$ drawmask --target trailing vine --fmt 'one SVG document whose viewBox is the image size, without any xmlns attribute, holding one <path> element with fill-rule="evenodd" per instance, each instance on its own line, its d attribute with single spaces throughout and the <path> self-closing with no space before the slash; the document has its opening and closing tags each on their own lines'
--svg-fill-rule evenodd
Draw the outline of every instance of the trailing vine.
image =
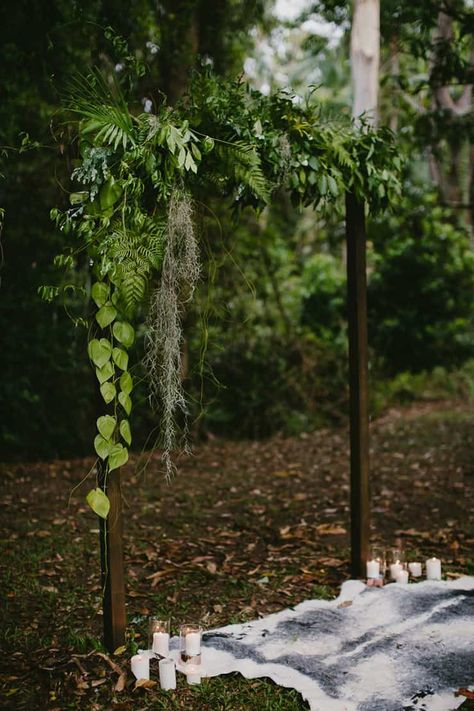
<svg viewBox="0 0 474 711">
<path fill-rule="evenodd" d="M 193 225 L 192 196 L 223 195 L 237 212 L 247 206 L 263 210 L 277 187 L 288 190 L 295 204 L 338 207 L 342 195 L 350 189 L 374 211 L 385 208 L 399 188 L 399 161 L 390 131 L 354 130 L 350 123 L 324 123 L 317 108 L 309 102 L 298 103 L 289 93 L 265 97 L 240 83 L 223 82 L 207 71 L 194 76 L 188 95 L 173 109 L 164 103 L 153 113 L 132 110 L 116 82 L 110 85 L 98 71 L 75 80 L 66 108 L 77 117 L 78 160 L 70 178 L 80 188 L 70 194 L 70 207 L 64 211 L 52 210 L 52 217 L 68 242 L 65 253 L 57 257 L 54 263 L 77 276 L 76 263 L 81 254 L 86 254 L 93 282 L 89 292 L 96 309 L 87 348 L 98 382 L 105 413 L 98 418 L 94 448 L 108 473 L 126 463 L 132 439 L 130 423 L 134 383 L 129 367 L 129 350 L 134 344 L 136 323 L 146 322 L 146 364 L 153 399 L 161 404 L 163 459 L 168 477 L 173 469 L 171 454 L 176 442 L 175 411 L 187 409 L 181 379 L 182 314 L 196 287 L 200 273 L 199 248 Z M 88 500 L 94 511 L 106 518 L 109 501 L 100 487 L 91 491 Z M 42 286 L 41 293 L 48 301 L 66 291 L 85 289 L 74 280 L 59 286 Z"/>
</svg>

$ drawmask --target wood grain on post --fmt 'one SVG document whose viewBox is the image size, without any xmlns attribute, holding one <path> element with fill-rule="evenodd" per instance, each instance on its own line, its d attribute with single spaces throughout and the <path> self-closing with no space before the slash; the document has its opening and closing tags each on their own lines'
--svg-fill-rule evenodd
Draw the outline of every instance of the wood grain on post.
<svg viewBox="0 0 474 711">
<path fill-rule="evenodd" d="M 356 577 L 365 577 L 365 566 L 367 558 L 370 532 L 369 465 L 368 387 L 367 293 L 366 260 L 366 238 L 364 204 L 351 193 L 347 193 L 346 198 L 347 279 L 349 346 L 350 413 L 350 427 L 351 545 L 351 561 L 352 575 Z"/>
<path fill-rule="evenodd" d="M 120 473 L 120 468 L 108 473 L 106 481 L 104 479 L 104 472 L 100 471 L 99 484 L 104 490 L 110 500 L 110 510 L 107 519 L 100 519 L 101 578 L 103 596 L 103 608 L 104 642 L 106 649 L 110 652 L 125 644 L 126 617 L 125 608 L 125 585 L 123 559 L 122 528 L 122 507 Z"/>
</svg>

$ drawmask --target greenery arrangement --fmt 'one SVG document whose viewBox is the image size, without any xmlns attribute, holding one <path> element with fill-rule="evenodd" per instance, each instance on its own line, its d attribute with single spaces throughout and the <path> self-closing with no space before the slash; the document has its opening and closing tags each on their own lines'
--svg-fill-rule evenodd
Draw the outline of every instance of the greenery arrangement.
<svg viewBox="0 0 474 711">
<path fill-rule="evenodd" d="M 187 95 L 172 109 L 164 102 L 152 112 L 133 112 L 116 81 L 110 86 L 98 71 L 75 80 L 66 108 L 79 118 L 77 136 L 79 159 L 71 178 L 82 188 L 70 194 L 71 207 L 67 211 L 52 210 L 52 219 L 70 242 L 54 263 L 71 271 L 80 252 L 85 252 L 89 260 L 92 284 L 89 291 L 97 310 L 90 328 L 88 350 L 107 412 L 98 418 L 94 449 L 108 472 L 126 463 L 132 438 L 129 421 L 134 384 L 129 368 L 129 349 L 135 341 L 136 320 L 145 304 L 148 314 L 146 365 L 150 378 L 152 396 L 161 404 L 163 460 L 168 478 L 173 472 L 171 453 L 177 442 L 175 420 L 177 409 L 186 414 L 186 402 L 181 383 L 182 312 L 185 304 L 192 296 L 200 274 L 199 251 L 193 224 L 193 196 L 216 193 L 229 198 L 235 211 L 249 206 L 262 211 L 276 188 L 287 188 L 295 205 L 333 204 L 344 191 L 351 191 L 361 200 L 366 200 L 374 211 L 384 208 L 399 189 L 400 160 L 388 129 L 355 131 L 350 124 L 325 124 L 311 103 L 299 104 L 291 94 L 280 94 L 267 98 L 238 82 L 224 82 L 207 71 L 195 75 Z M 89 296 L 88 288 L 66 281 L 63 286 L 42 286 L 41 294 L 47 301 L 69 289 Z M 108 501 L 99 487 L 89 494 L 89 503 L 99 515 L 107 516 Z"/>
</svg>

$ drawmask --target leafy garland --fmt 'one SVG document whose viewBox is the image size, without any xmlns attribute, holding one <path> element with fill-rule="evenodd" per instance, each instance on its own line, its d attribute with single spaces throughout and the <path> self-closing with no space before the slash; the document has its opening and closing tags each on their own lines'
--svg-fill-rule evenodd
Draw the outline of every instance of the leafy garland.
<svg viewBox="0 0 474 711">
<path fill-rule="evenodd" d="M 163 103 L 153 113 L 133 112 L 116 83 L 110 85 L 98 71 L 74 81 L 67 109 L 79 118 L 77 139 L 80 158 L 71 177 L 81 188 L 70 195 L 71 207 L 64 211 L 52 210 L 52 218 L 69 241 L 74 235 L 79 245 L 70 244 L 54 263 L 73 271 L 79 252 L 86 252 L 93 279 L 90 294 L 97 308 L 87 348 L 107 411 L 98 420 L 94 447 L 107 473 L 126 463 L 132 439 L 129 421 L 134 383 L 129 370 L 129 350 L 135 339 L 135 328 L 140 306 L 151 304 L 148 322 L 148 363 L 153 394 L 162 401 L 164 458 L 168 477 L 172 471 L 171 451 L 175 444 L 174 410 L 187 407 L 180 382 L 181 315 L 184 303 L 191 298 L 199 273 L 198 249 L 192 225 L 192 196 L 218 194 L 230 199 L 235 211 L 249 206 L 261 211 L 277 188 L 288 190 L 295 205 L 339 205 L 338 198 L 348 190 L 369 203 L 371 211 L 383 210 L 398 191 L 400 163 L 390 131 L 354 130 L 349 122 L 324 123 L 316 106 L 283 92 L 267 98 L 240 83 L 222 81 L 207 71 L 195 75 L 185 98 L 174 109 Z M 98 514 L 106 518 L 110 505 L 102 488 L 91 490 L 87 500 Z M 62 293 L 59 286 L 43 286 L 40 293 L 47 301 Z M 86 293 L 83 288 L 69 284 L 64 288 Z"/>
</svg>

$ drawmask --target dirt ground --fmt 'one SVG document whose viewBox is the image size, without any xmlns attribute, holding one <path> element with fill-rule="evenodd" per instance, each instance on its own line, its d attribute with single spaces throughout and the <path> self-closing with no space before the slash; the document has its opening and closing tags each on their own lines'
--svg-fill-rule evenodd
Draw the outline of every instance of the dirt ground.
<svg viewBox="0 0 474 711">
<path fill-rule="evenodd" d="M 290 438 L 277 437 L 264 442 L 210 441 L 179 462 L 179 473 L 170 485 L 162 479 L 159 454 L 152 455 L 144 474 L 145 456 L 137 456 L 123 469 L 125 562 L 127 579 L 128 648 L 112 658 L 101 650 L 101 611 L 97 520 L 84 501 L 86 492 L 95 485 L 93 475 L 76 488 L 93 464 L 92 460 L 58 461 L 1 466 L 0 520 L 2 552 L 1 707 L 7 709 L 253 709 L 306 709 L 299 696 L 265 681 L 247 682 L 237 677 L 209 682 L 197 690 L 181 685 L 175 694 L 144 689 L 134 691 L 126 660 L 132 650 L 146 639 L 146 617 L 152 614 L 171 615 L 174 632 L 182 619 L 199 621 L 207 628 L 248 619 L 287 607 L 312 597 L 332 597 L 349 574 L 349 521 L 348 436 L 346 430 L 325 430 Z M 389 548 L 401 541 L 408 558 L 419 559 L 435 554 L 442 559 L 446 576 L 474 573 L 474 413 L 467 403 L 444 402 L 391 411 L 372 424 L 372 540 Z"/>
</svg>

